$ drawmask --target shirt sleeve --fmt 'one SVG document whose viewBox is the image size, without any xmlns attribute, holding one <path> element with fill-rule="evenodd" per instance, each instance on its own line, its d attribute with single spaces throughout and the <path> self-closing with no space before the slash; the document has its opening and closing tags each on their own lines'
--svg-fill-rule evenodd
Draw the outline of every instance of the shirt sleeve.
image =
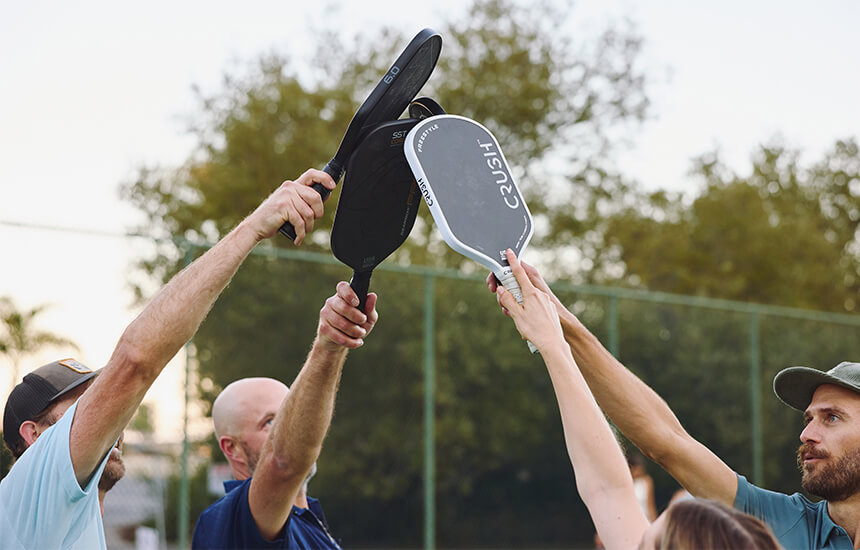
<svg viewBox="0 0 860 550">
<path fill-rule="evenodd" d="M 107 453 L 85 488 L 81 488 L 76 479 L 71 461 L 69 444 L 71 427 L 76 407 L 74 403 L 57 423 L 49 428 L 22 454 L 0 486 L 0 498 L 7 525 L 13 528 L 20 541 L 28 541 L 28 545 L 59 548 L 64 540 L 74 540 L 75 530 L 82 527 L 79 517 L 95 504 L 96 508 L 98 495 L 97 485 L 109 456 Z"/>
<path fill-rule="evenodd" d="M 738 475 L 738 487 L 734 504 L 735 508 L 758 518 L 767 523 L 776 536 L 780 538 L 792 531 L 804 520 L 804 504 L 797 495 L 787 495 L 763 489 L 748 482 L 744 476 Z"/>
</svg>

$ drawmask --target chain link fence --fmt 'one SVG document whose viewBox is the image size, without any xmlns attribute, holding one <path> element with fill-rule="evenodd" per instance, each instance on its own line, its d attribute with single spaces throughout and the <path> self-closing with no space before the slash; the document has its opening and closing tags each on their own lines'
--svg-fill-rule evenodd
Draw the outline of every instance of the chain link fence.
<svg viewBox="0 0 860 550">
<path fill-rule="evenodd" d="M 334 534 L 349 548 L 590 548 L 594 528 L 577 494 L 552 388 L 539 356 L 532 356 L 483 285 L 483 276 L 442 270 L 381 265 L 371 285 L 380 296 L 380 322 L 363 348 L 351 353 L 343 375 L 336 413 L 309 491 L 322 502 Z M 620 360 L 656 390 L 674 410 L 686 428 L 737 471 L 764 487 L 789 493 L 800 490 L 794 457 L 801 416 L 779 402 L 770 390 L 773 375 L 786 366 L 805 365 L 827 370 L 841 361 L 860 359 L 859 317 L 624 289 L 557 284 L 552 286 L 559 297 Z M 351 272 L 328 255 L 261 247 L 249 259 L 214 308 L 188 352 L 189 400 L 206 403 L 227 383 L 240 376 L 274 376 L 289 384 L 298 372 L 315 331 L 318 311 L 338 280 L 347 279 Z M 220 481 L 230 476 L 211 438 L 187 436 L 185 444 L 158 445 L 144 438 L 126 442 L 127 474 L 106 497 L 104 521 L 109 548 L 187 548 L 198 513 L 218 497 Z M 654 464 L 647 466 L 655 481 L 658 508 L 663 508 L 678 485 Z M 182 242 L 189 262 L 204 248 Z M 11 461 L 3 455 L 3 474 Z"/>
</svg>

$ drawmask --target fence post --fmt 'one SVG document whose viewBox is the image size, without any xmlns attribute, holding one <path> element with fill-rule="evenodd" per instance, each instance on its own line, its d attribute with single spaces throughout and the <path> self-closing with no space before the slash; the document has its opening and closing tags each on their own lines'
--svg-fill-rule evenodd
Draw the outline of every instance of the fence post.
<svg viewBox="0 0 860 550">
<path fill-rule="evenodd" d="M 749 337 L 750 341 L 750 391 L 752 438 L 753 483 L 759 486 L 763 486 L 762 432 L 762 407 L 760 389 L 761 354 L 760 343 L 760 315 L 757 311 L 750 315 Z"/>
<path fill-rule="evenodd" d="M 425 550 L 433 550 L 435 546 L 435 366 L 434 347 L 435 343 L 434 330 L 435 277 L 428 274 L 425 278 L 424 315 L 424 372 L 425 376 L 424 385 L 424 452 L 424 544 Z"/>
<path fill-rule="evenodd" d="M 182 451 L 180 464 L 181 468 L 178 504 L 178 547 L 183 550 L 189 548 L 188 536 L 189 518 L 190 512 L 189 507 L 189 490 L 190 486 L 188 472 L 189 437 L 188 432 L 189 404 L 190 365 L 192 358 L 191 340 L 185 344 L 185 376 L 183 420 L 183 434 Z M 186 243 L 182 245 L 185 249 L 184 262 L 186 268 L 193 260 L 193 246 Z"/>
<path fill-rule="evenodd" d="M 620 345 L 619 330 L 618 307 L 618 297 L 615 295 L 609 295 L 609 306 L 607 319 L 608 325 L 608 337 L 609 351 L 615 358 L 619 358 Z"/>
</svg>

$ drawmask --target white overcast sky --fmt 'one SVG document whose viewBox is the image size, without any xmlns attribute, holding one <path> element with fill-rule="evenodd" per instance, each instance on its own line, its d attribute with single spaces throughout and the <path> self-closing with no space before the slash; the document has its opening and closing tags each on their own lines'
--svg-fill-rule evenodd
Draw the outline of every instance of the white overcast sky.
<svg viewBox="0 0 860 550">
<path fill-rule="evenodd" d="M 326 9 L 311 2 L 261 0 L 248 2 L 155 0 L 134 5 L 101 0 L 47 1 L 0 3 L 0 221 L 122 233 L 137 221 L 136 213 L 118 199 L 118 187 L 142 164 L 176 165 L 185 159 L 193 145 L 182 120 L 195 106 L 192 84 L 214 92 L 224 72 L 234 72 L 263 53 L 275 51 L 299 58 L 311 52 L 308 22 L 319 24 Z M 781 0 L 694 2 L 662 0 L 583 0 L 574 4 L 571 27 L 558 29 L 576 38 L 592 36 L 609 21 L 629 17 L 644 37 L 643 62 L 651 81 L 652 117 L 631 139 L 632 147 L 618 158 L 623 170 L 650 187 L 689 190 L 694 186 L 685 176 L 691 157 L 718 147 L 735 168 L 743 170 L 754 147 L 778 133 L 813 160 L 837 139 L 860 134 L 860 32 L 860 3 L 850 0 L 813 2 Z M 126 282 L 130 264 L 143 242 L 0 225 L 0 295 L 11 295 L 21 307 L 52 304 L 40 326 L 74 339 L 82 348 L 74 355 L 94 368 L 103 366 L 123 329 L 135 314 Z M 461 0 L 410 3 L 391 0 L 351 1 L 327 16 L 331 26 L 371 34 L 382 24 L 396 25 L 406 35 L 438 25 L 444 14 L 462 14 Z M 152 393 L 168 399 L 147 398 L 158 405 L 160 425 L 174 424 L 179 413 L 181 362 L 173 362 Z M 0 357 L 0 394 L 7 395 L 8 363 Z M 68 351 L 51 350 L 27 365 L 29 369 Z"/>
</svg>

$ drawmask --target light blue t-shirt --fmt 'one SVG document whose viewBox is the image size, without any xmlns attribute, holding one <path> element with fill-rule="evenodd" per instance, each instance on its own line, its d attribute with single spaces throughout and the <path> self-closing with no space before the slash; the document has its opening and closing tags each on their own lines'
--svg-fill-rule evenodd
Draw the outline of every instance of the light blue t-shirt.
<svg viewBox="0 0 860 550">
<path fill-rule="evenodd" d="M 828 514 L 826 500 L 814 503 L 799 493 L 788 495 L 762 489 L 750 483 L 742 476 L 738 475 L 738 487 L 734 504 L 735 508 L 759 518 L 769 526 L 784 549 L 789 550 L 801 549 L 808 550 L 854 550 L 853 542 L 842 527 L 835 524 Z"/>
<path fill-rule="evenodd" d="M 98 483 L 108 458 L 107 454 L 84 489 L 78 484 L 72 466 L 69 444 L 72 421 L 76 407 L 75 402 L 56 424 L 43 432 L 15 463 L 9 473 L 0 484 L 0 548 L 14 550 L 49 549 L 88 550 L 107 549 L 98 498 Z"/>
</svg>

